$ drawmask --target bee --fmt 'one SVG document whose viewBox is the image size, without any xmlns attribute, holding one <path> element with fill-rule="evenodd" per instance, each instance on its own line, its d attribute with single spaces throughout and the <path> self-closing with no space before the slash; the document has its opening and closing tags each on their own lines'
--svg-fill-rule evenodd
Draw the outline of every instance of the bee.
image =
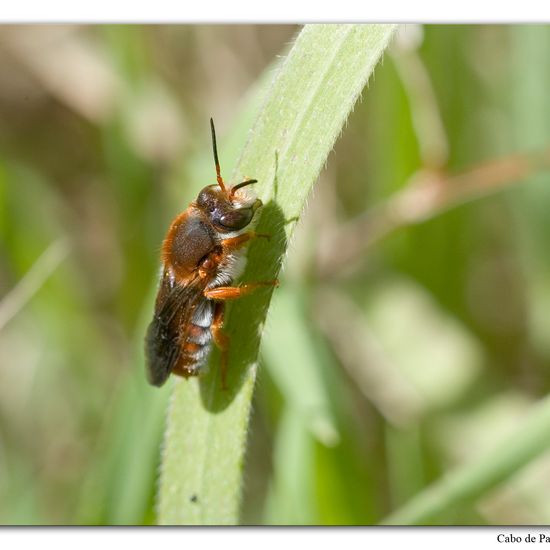
<svg viewBox="0 0 550 550">
<path fill-rule="evenodd" d="M 203 188 L 194 202 L 174 219 L 162 244 L 162 270 L 153 319 L 147 330 L 145 341 L 146 371 L 149 383 L 156 386 L 163 385 L 171 373 L 186 378 L 197 375 L 204 370 L 213 342 L 221 351 L 221 373 L 222 387 L 226 389 L 229 343 L 229 337 L 223 330 L 226 301 L 246 296 L 258 288 L 277 285 L 278 281 L 254 282 L 233 286 L 239 265 L 239 250 L 253 239 L 261 237 L 269 239 L 268 235 L 245 230 L 262 204 L 246 187 L 258 181 L 254 179 L 247 179 L 233 186 L 227 186 L 222 178 L 219 164 L 214 123 L 210 118 L 212 141 L 217 183 Z"/>
</svg>

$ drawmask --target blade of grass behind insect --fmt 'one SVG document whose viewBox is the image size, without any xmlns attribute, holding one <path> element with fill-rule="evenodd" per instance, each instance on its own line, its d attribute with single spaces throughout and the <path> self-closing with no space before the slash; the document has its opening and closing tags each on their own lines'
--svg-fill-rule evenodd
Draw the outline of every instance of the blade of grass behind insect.
<svg viewBox="0 0 550 550">
<path fill-rule="evenodd" d="M 314 343 L 307 325 L 305 314 L 305 304 L 307 299 L 302 290 L 289 284 L 276 292 L 270 316 L 270 327 L 265 336 L 262 349 L 270 375 L 278 386 L 286 401 L 298 410 L 310 433 L 327 446 L 335 445 L 339 438 L 325 381 L 321 372 L 321 367 Z M 292 350 L 292 355 L 280 353 L 284 348 Z"/>
<path fill-rule="evenodd" d="M 379 471 L 373 453 L 363 454 L 361 449 L 367 446 L 371 427 L 362 419 L 358 422 L 354 421 L 357 404 L 325 341 L 314 328 L 307 295 L 308 290 L 304 280 L 296 290 L 284 282 L 275 295 L 267 329 L 262 345 L 262 356 L 266 360 L 259 384 L 264 392 L 270 388 L 266 386 L 266 378 L 276 384 L 284 401 L 281 417 L 277 421 L 273 466 L 266 509 L 266 523 L 333 525 L 357 525 L 374 523 L 378 518 L 373 512 L 373 482 L 371 472 Z M 293 353 L 281 354 L 281 349 L 290 349 Z"/>
<path fill-rule="evenodd" d="M 270 280 L 277 276 L 283 255 L 295 224 L 290 221 L 300 215 L 309 192 L 346 120 L 389 40 L 395 26 L 379 25 L 311 25 L 304 28 L 278 72 L 238 164 L 232 182 L 245 176 L 258 178 L 257 191 L 265 206 L 259 223 L 259 230 L 272 234 L 271 244 L 254 243 L 249 251 L 245 280 Z M 267 314 L 270 292 L 264 291 L 233 305 L 227 329 L 233 339 L 228 392 L 221 393 L 217 368 L 218 355 L 214 354 L 209 373 L 203 380 L 178 381 L 175 387 L 165 441 L 159 500 L 159 522 L 165 524 L 232 524 L 238 521 L 242 472 L 250 407 L 260 340 L 260 328 Z"/>
<path fill-rule="evenodd" d="M 384 524 L 403 525 L 420 525 L 437 523 L 437 518 L 453 510 L 454 507 L 465 502 L 470 502 L 513 475 L 521 468 L 549 448 L 550 444 L 550 398 L 547 397 L 535 405 L 519 430 L 503 441 L 473 464 L 467 464 L 450 473 L 417 495 L 408 503 L 385 519 Z"/>
<path fill-rule="evenodd" d="M 266 500 L 265 523 L 269 525 L 312 525 L 316 523 L 317 516 L 314 481 L 314 454 L 315 448 L 311 430 L 304 422 L 305 418 L 302 413 L 291 404 L 284 410 L 278 426 L 275 444 L 274 461 L 274 477 Z"/>
</svg>

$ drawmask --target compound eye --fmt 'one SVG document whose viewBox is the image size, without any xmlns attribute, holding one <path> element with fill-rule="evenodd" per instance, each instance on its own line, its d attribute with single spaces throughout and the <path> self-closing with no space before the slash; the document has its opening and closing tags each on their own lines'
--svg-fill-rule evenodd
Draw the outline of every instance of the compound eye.
<svg viewBox="0 0 550 550">
<path fill-rule="evenodd" d="M 226 228 L 236 230 L 241 229 L 248 225 L 251 221 L 253 216 L 253 210 L 248 208 L 245 209 L 233 210 L 226 213 L 221 216 L 220 220 L 220 224 Z"/>
</svg>

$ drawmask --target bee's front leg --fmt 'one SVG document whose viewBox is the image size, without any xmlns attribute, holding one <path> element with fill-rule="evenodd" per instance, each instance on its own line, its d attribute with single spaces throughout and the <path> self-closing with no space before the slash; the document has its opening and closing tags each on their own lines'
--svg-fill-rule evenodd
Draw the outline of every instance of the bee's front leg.
<svg viewBox="0 0 550 550">
<path fill-rule="evenodd" d="M 249 231 L 240 235 L 222 240 L 221 243 L 222 247 L 225 252 L 229 252 L 234 251 L 240 248 L 251 240 L 257 238 L 264 238 L 268 240 L 271 238 L 270 235 L 259 233 L 253 231 Z"/>
<path fill-rule="evenodd" d="M 278 280 L 268 281 L 246 283 L 236 287 L 226 286 L 222 286 L 211 289 L 204 290 L 204 296 L 209 299 L 223 301 L 235 299 L 245 296 L 253 292 L 260 287 L 274 286 L 276 287 L 279 283 Z"/>
</svg>

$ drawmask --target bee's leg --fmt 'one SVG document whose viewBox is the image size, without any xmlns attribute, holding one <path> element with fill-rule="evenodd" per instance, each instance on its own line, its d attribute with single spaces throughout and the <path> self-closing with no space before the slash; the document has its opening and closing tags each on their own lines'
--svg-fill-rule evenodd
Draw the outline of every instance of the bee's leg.
<svg viewBox="0 0 550 550">
<path fill-rule="evenodd" d="M 269 286 L 278 286 L 278 280 L 274 280 L 272 281 L 268 281 L 248 283 L 235 287 L 225 286 L 209 289 L 204 291 L 204 296 L 210 299 L 223 301 L 235 299 L 245 296 L 255 291 L 257 288 Z"/>
<path fill-rule="evenodd" d="M 229 238 L 222 240 L 221 244 L 225 252 L 226 251 L 232 251 L 236 250 L 240 248 L 248 242 L 253 239 L 258 238 L 265 238 L 268 240 L 270 239 L 270 235 L 250 231 L 242 234 L 235 237 Z"/>
<path fill-rule="evenodd" d="M 227 391 L 227 379 L 228 359 L 228 355 L 230 340 L 228 335 L 223 330 L 225 307 L 224 302 L 218 302 L 215 306 L 213 320 L 210 329 L 212 336 L 214 342 L 221 352 L 221 375 L 222 389 Z"/>
</svg>

